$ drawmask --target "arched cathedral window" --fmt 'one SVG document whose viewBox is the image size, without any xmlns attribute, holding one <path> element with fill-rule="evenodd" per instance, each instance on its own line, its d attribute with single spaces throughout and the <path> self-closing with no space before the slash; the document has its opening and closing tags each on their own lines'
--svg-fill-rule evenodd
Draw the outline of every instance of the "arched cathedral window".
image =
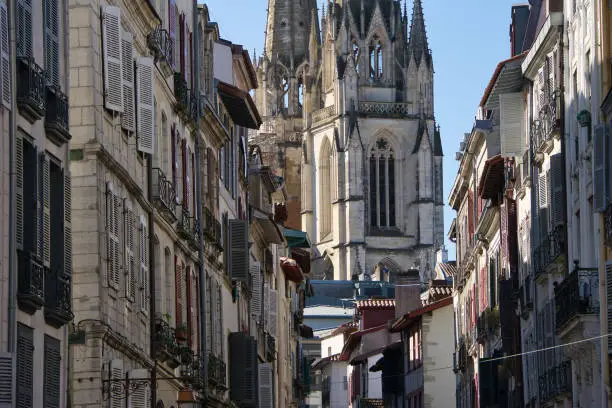
<svg viewBox="0 0 612 408">
<path fill-rule="evenodd" d="M 282 81 L 282 110 L 285 111 L 289 106 L 289 82 L 288 80 L 285 76 Z"/>
<path fill-rule="evenodd" d="M 355 67 L 357 72 L 359 72 L 359 64 L 360 50 L 356 40 L 353 39 L 352 46 L 352 51 L 355 63 Z"/>
<path fill-rule="evenodd" d="M 331 162 L 332 150 L 329 142 L 326 138 L 322 146 L 320 155 L 319 176 L 319 209 L 320 236 L 322 240 L 331 233 L 331 193 L 332 189 L 331 172 Z"/>
<path fill-rule="evenodd" d="M 370 150 L 370 166 L 369 170 L 370 192 L 370 225 L 377 228 L 384 228 L 395 227 L 396 223 L 395 192 L 395 161 L 394 152 L 388 141 L 383 138 L 379 138 Z"/>
<path fill-rule="evenodd" d="M 370 47 L 370 78 L 377 79 L 382 78 L 383 74 L 383 48 L 380 40 L 375 36 Z"/>
</svg>

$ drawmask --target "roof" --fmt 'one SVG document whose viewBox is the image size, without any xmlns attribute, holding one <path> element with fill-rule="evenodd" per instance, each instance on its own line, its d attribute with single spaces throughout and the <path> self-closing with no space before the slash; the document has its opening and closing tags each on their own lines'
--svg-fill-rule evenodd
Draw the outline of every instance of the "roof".
<svg viewBox="0 0 612 408">
<path fill-rule="evenodd" d="M 398 332 L 403 330 L 408 327 L 413 320 L 414 319 L 421 316 L 426 313 L 433 311 L 452 304 L 454 300 L 449 296 L 437 302 L 429 304 L 423 307 L 410 312 L 399 318 L 394 321 L 391 325 L 390 332 Z"/>
<path fill-rule="evenodd" d="M 307 233 L 303 231 L 296 230 L 285 228 L 284 231 L 284 235 L 290 248 L 295 248 L 293 247 L 302 248 L 311 248 L 311 243 Z"/>
<path fill-rule="evenodd" d="M 356 301 L 356 305 L 357 309 L 391 309 L 395 308 L 395 299 L 369 299 L 365 300 L 360 300 Z"/>
<path fill-rule="evenodd" d="M 339 353 L 326 357 L 314 360 L 310 367 L 314 370 L 316 370 L 321 369 L 331 362 L 334 362 L 341 361 L 340 358 L 341 355 L 342 354 Z"/>
<path fill-rule="evenodd" d="M 455 261 L 452 261 L 448 262 L 441 262 L 437 265 L 441 271 L 445 276 L 446 277 L 453 277 L 455 276 L 457 272 L 457 268 L 456 263 Z"/>
<path fill-rule="evenodd" d="M 357 322 L 352 321 L 343 324 L 331 332 L 331 335 L 335 335 L 343 333 L 352 332 L 357 330 L 359 326 Z"/>
<path fill-rule="evenodd" d="M 349 308 L 321 305 L 323 306 L 309 306 L 304 308 L 304 317 L 344 317 L 352 319 L 354 312 L 354 308 Z"/>
<path fill-rule="evenodd" d="M 225 107 L 229 113 L 234 123 L 240 126 L 251 129 L 257 129 L 261 126 L 262 120 L 254 102 L 253 101 L 249 93 L 242 90 L 232 85 L 223 82 L 219 82 L 218 87 L 218 91 Z"/>
<path fill-rule="evenodd" d="M 348 361 L 351 353 L 354 348 L 360 341 L 363 336 L 368 334 L 377 332 L 381 330 L 385 330 L 388 326 L 385 324 L 381 325 L 358 331 L 351 333 L 345 343 L 341 355 L 341 361 Z"/>
<path fill-rule="evenodd" d="M 504 157 L 500 154 L 485 161 L 484 169 L 483 169 L 478 188 L 478 194 L 483 199 L 488 199 L 497 200 L 505 185 L 505 164 Z"/>
<path fill-rule="evenodd" d="M 491 78 L 480 102 L 480 106 L 484 106 L 486 105 L 494 90 L 498 84 L 498 80 L 507 65 L 513 65 L 512 62 L 518 62 L 516 67 L 512 66 L 513 78 L 508 78 L 510 79 L 519 78 L 521 82 L 523 78 L 522 73 L 521 63 L 524 58 L 527 54 L 527 51 L 520 54 L 500 62 L 497 66 Z"/>
</svg>

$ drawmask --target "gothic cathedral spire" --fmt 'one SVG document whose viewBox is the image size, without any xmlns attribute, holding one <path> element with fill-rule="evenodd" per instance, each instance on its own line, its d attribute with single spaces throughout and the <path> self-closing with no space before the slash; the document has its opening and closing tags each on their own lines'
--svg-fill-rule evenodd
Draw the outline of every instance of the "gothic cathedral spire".
<svg viewBox="0 0 612 408">
<path fill-rule="evenodd" d="M 410 27 L 410 33 L 408 47 L 409 54 L 413 55 L 418 64 L 421 62 L 422 58 L 425 58 L 428 64 L 431 62 L 431 51 L 429 49 L 421 0 L 414 0 L 412 19 Z"/>
</svg>

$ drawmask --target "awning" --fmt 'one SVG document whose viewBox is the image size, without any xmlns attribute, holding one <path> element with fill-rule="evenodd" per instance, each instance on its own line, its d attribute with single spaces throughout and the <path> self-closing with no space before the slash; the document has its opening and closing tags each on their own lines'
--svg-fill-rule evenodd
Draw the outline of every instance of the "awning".
<svg viewBox="0 0 612 408">
<path fill-rule="evenodd" d="M 285 274 L 286 278 L 294 282 L 298 283 L 302 282 L 303 278 L 303 274 L 300 267 L 295 260 L 291 259 L 292 258 L 280 257 L 280 264 L 281 268 Z"/>
<path fill-rule="evenodd" d="M 231 117 L 233 122 L 237 125 L 251 129 L 257 129 L 261 126 L 262 120 L 252 99 L 249 93 L 242 90 L 232 85 L 223 82 L 219 82 L 218 87 L 218 93 L 221 98 L 224 105 Z"/>
<path fill-rule="evenodd" d="M 272 220 L 271 216 L 267 215 L 261 211 L 255 210 L 254 212 L 253 221 L 257 223 L 261 230 L 264 237 L 269 243 L 280 244 L 284 242 L 283 235 L 276 223 Z"/>
<path fill-rule="evenodd" d="M 478 189 L 479 196 L 484 199 L 491 199 L 495 201 L 498 199 L 503 190 L 505 182 L 504 165 L 504 159 L 500 154 L 487 160 L 485 163 Z"/>
<path fill-rule="evenodd" d="M 307 233 L 303 231 L 296 230 L 285 228 L 284 233 L 287 243 L 290 248 L 310 248 L 311 244 Z"/>
<path fill-rule="evenodd" d="M 369 371 L 372 372 L 376 372 L 381 371 L 383 370 L 384 356 L 380 358 L 379 358 L 376 363 L 372 366 L 370 367 Z"/>
</svg>

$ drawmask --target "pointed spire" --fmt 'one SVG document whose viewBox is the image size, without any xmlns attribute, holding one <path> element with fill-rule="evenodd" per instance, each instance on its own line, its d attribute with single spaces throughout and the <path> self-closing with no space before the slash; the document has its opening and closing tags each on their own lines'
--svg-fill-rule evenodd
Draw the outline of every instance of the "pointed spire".
<svg viewBox="0 0 612 408">
<path fill-rule="evenodd" d="M 429 62 L 430 54 L 428 44 L 421 0 L 414 0 L 412 19 L 410 29 L 410 34 L 408 46 L 409 52 L 414 54 L 417 63 L 419 63 L 424 55 Z"/>
</svg>

